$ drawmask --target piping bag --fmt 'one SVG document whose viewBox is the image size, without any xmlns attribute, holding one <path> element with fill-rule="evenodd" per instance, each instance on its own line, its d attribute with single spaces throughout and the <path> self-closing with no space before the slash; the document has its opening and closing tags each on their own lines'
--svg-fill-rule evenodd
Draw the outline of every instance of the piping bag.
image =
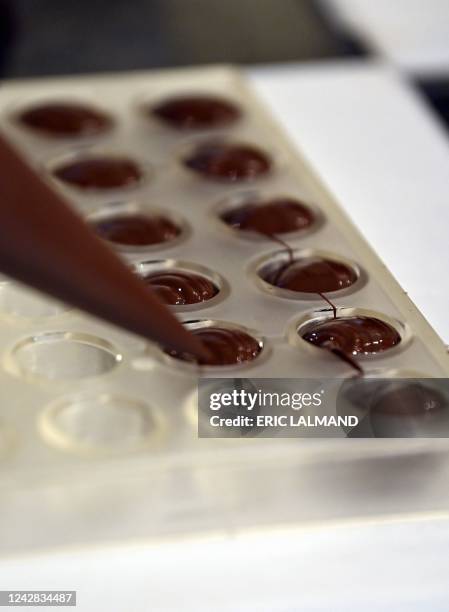
<svg viewBox="0 0 449 612">
<path fill-rule="evenodd" d="M 0 131 L 0 272 L 49 295 L 165 347 L 206 358 L 208 353 L 198 338 L 189 332 L 154 294 L 148 286 L 122 262 L 112 249 L 102 242 L 88 225 L 65 201 L 62 195 L 53 190 L 28 164 Z"/>
</svg>

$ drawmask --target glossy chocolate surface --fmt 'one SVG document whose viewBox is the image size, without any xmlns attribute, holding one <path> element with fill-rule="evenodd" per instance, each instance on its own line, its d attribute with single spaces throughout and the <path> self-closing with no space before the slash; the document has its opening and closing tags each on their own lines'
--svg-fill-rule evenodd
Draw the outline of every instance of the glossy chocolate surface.
<svg viewBox="0 0 449 612">
<path fill-rule="evenodd" d="M 378 394 L 381 396 L 373 400 L 371 411 L 376 414 L 382 414 L 396 416 L 425 415 L 448 408 L 448 404 L 443 395 L 438 391 L 417 383 L 402 383 L 400 387 Z"/>
<path fill-rule="evenodd" d="M 202 95 L 190 95 L 192 96 L 177 97 L 166 100 L 152 109 L 152 113 L 160 120 L 172 127 L 181 130 L 216 128 L 227 126 L 236 121 L 241 115 L 239 109 L 232 103 L 224 99 L 217 97 Z"/>
<path fill-rule="evenodd" d="M 298 292 L 315 293 L 325 293 L 339 290 L 351 286 L 358 278 L 356 272 L 350 267 L 340 262 L 317 257 L 293 260 L 293 262 L 268 264 L 260 271 L 261 278 L 272 285 L 280 288 Z"/>
<path fill-rule="evenodd" d="M 105 132 L 112 128 L 113 122 L 112 118 L 108 115 L 94 108 L 85 105 L 72 103 L 55 102 L 37 105 L 25 110 L 17 116 L 17 121 L 23 126 L 29 129 L 55 138 L 74 137 L 81 137 L 94 136 Z"/>
<path fill-rule="evenodd" d="M 293 199 L 285 198 L 277 198 L 261 203 L 253 202 L 248 202 L 240 206 L 231 209 L 221 214 L 221 219 L 227 224 L 236 230 L 257 232 L 268 236 L 298 231 L 306 228 L 313 224 L 315 220 L 315 216 L 311 210 L 300 202 Z"/>
<path fill-rule="evenodd" d="M 192 334 L 199 339 L 210 354 L 208 359 L 196 359 L 191 355 L 187 353 L 181 353 L 174 351 L 167 351 L 167 353 L 173 357 L 186 361 L 194 362 L 200 365 L 209 365 L 220 366 L 240 364 L 254 360 L 262 350 L 257 339 L 253 337 L 245 332 L 238 330 L 233 330 L 217 327 L 210 327 L 192 330 Z"/>
<path fill-rule="evenodd" d="M 203 302 L 211 299 L 219 292 L 218 288 L 207 278 L 201 275 L 190 272 L 174 270 L 165 270 L 148 274 L 143 277 L 145 281 L 165 304 L 174 305 L 185 305 Z"/>
<path fill-rule="evenodd" d="M 115 157 L 99 156 L 62 163 L 53 170 L 53 174 L 62 181 L 83 190 L 95 190 L 119 188 L 131 187 L 140 182 L 142 175 L 140 168 L 133 160 L 125 157 Z"/>
<path fill-rule="evenodd" d="M 160 215 L 146 215 L 145 214 L 127 214 L 117 215 L 93 222 L 92 225 L 97 235 L 103 239 L 119 244 L 131 246 L 146 246 L 161 243 L 172 240 L 178 236 L 181 232 L 180 228 L 168 218 Z"/>
<path fill-rule="evenodd" d="M 272 160 L 264 151 L 251 145 L 213 142 L 199 145 L 191 154 L 184 159 L 184 163 L 187 168 L 207 179 L 228 182 L 235 182 L 255 179 L 269 173 L 272 167 Z"/>
<path fill-rule="evenodd" d="M 382 352 L 392 348 L 400 343 L 401 338 L 397 331 L 389 324 L 374 317 L 360 316 L 351 316 L 315 322 L 309 325 L 302 333 L 303 339 L 317 346 L 331 350 L 336 349 L 347 355 L 367 355 Z"/>
</svg>

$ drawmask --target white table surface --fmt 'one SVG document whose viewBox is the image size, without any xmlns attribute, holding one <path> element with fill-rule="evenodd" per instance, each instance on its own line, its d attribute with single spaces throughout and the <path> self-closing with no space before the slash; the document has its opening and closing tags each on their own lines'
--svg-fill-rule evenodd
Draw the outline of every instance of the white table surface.
<svg viewBox="0 0 449 612">
<path fill-rule="evenodd" d="M 96 612 L 185 611 L 231 612 L 344 611 L 384 612 L 444 611 L 449 609 L 449 588 L 447 578 L 449 542 L 449 517 L 440 515 L 413 519 L 320 526 L 314 529 L 248 534 L 123 547 L 32 556 L 0 561 L 0 589 L 78 589 L 79 610 Z M 449 197 L 448 192 L 449 144 L 436 121 L 429 114 L 419 99 L 386 68 L 355 63 L 301 67 L 268 68 L 251 71 L 254 84 L 322 175 L 361 230 L 444 339 L 449 340 L 449 275 L 446 270 L 449 259 Z"/>
<path fill-rule="evenodd" d="M 429 76 L 449 73 L 449 1 L 443 0 L 321 0 L 322 4 L 332 12 L 334 16 L 354 32 L 376 52 L 403 69 L 421 76 Z"/>
</svg>

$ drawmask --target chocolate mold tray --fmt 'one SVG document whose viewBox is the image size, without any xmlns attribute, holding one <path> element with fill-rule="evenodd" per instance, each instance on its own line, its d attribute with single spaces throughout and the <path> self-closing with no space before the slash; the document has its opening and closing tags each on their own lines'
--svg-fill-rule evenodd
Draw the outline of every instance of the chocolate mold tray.
<svg viewBox="0 0 449 612">
<path fill-rule="evenodd" d="M 205 508 L 213 508 L 218 521 L 230 520 L 242 505 L 257 505 L 246 490 L 258 464 L 260 477 L 269 472 L 267 460 L 276 461 L 286 488 L 296 481 L 301 462 L 310 465 L 399 456 L 403 454 L 447 450 L 446 441 L 400 440 L 198 440 L 196 431 L 195 394 L 198 375 L 259 378 L 346 378 L 355 375 L 350 367 L 330 353 L 304 342 L 295 331 L 308 320 L 332 317 L 330 306 L 318 295 L 277 290 L 259 278 L 258 272 L 271 258 L 285 260 L 286 250 L 266 236 L 240 232 L 227 226 L 218 216 L 239 202 L 276 197 L 300 199 L 315 215 L 312 227 L 283 236 L 297 257 L 324 256 L 351 266 L 358 279 L 347 288 L 326 294 L 337 307 L 338 316 L 356 313 L 389 322 L 402 337 L 396 348 L 359 359 L 369 375 L 448 377 L 449 359 L 443 344 L 347 218 L 300 152 L 293 149 L 238 71 L 224 67 L 163 72 L 8 82 L 0 90 L 1 126 L 47 181 L 62 190 L 73 206 L 91 222 L 134 212 L 164 214 L 183 230 L 172 240 L 147 246 L 117 245 L 117 251 L 137 273 L 170 269 L 193 271 L 209 279 L 221 291 L 208 303 L 172 306 L 182 320 L 201 326 L 216 322 L 250 331 L 264 347 L 257 359 L 240 367 L 202 368 L 174 359 L 140 339 L 34 293 L 3 277 L 0 284 L 1 401 L 0 414 L 0 485 L 10 493 L 43 489 L 55 483 L 91 482 L 91 503 L 96 499 L 98 482 L 121 483 L 138 474 L 154 484 L 145 501 L 151 506 L 157 496 L 160 513 L 143 535 L 191 528 L 191 519 L 167 526 L 163 517 L 176 504 L 202 514 Z M 14 113 L 42 101 L 75 100 L 103 110 L 114 120 L 111 129 L 95 136 L 56 138 L 34 133 L 17 123 Z M 182 161 L 201 144 L 212 141 L 247 143 L 272 157 L 272 170 L 254 180 L 212 181 L 186 167 Z M 175 130 L 144 114 L 143 107 L 190 92 L 217 95 L 234 103 L 243 113 L 235 123 L 217 129 Z M 123 188 L 84 190 L 62 182 L 51 173 L 63 162 L 94 156 L 127 156 L 141 167 L 143 178 Z M 193 482 L 187 492 L 175 485 L 184 474 Z M 276 511 L 266 506 L 263 521 L 277 522 Z M 226 520 L 217 509 L 226 498 Z M 86 538 L 96 530 L 91 526 L 82 532 Z M 220 485 L 213 478 L 215 468 L 221 474 Z M 285 503 L 297 503 L 288 493 Z M 334 516 L 330 502 L 328 516 Z"/>
</svg>

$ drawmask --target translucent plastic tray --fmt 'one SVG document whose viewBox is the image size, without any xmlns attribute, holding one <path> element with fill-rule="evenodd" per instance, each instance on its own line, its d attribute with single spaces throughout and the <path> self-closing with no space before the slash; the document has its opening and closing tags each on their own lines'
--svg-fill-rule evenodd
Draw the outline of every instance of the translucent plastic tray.
<svg viewBox="0 0 449 612">
<path fill-rule="evenodd" d="M 334 356 L 291 337 L 298 324 L 329 309 L 319 296 L 287 299 L 266 288 L 256 276 L 257 266 L 280 250 L 271 240 L 238 236 L 217 219 L 217 212 L 250 194 L 295 196 L 316 211 L 319 222 L 309 231 L 287 237 L 294 250 L 324 254 L 355 265 L 360 280 L 352 287 L 331 296 L 341 313 L 372 314 L 393 324 L 403 339 L 396 349 L 361 360 L 368 374 L 383 376 L 449 376 L 449 361 L 446 348 L 389 273 L 354 228 L 303 157 L 293 149 L 238 72 L 225 66 L 205 69 L 9 82 L 0 91 L 1 125 L 28 158 L 88 219 L 130 209 L 163 209 L 185 228 L 179 240 L 154 247 L 119 250 L 138 271 L 174 265 L 207 273 L 222 289 L 210 303 L 174 308 L 182 320 L 220 321 L 248 328 L 265 343 L 261 356 L 249 365 L 222 370 L 225 377 L 349 377 L 354 372 Z M 375 476 L 405 456 L 440 455 L 447 447 L 445 440 L 201 440 L 197 439 L 195 394 L 198 369 L 170 358 L 138 338 L 34 294 L 5 278 L 0 285 L 1 404 L 0 409 L 0 486 L 4 500 L 0 534 L 6 550 L 124 537 L 140 537 L 322 517 L 333 518 L 341 514 L 342 502 L 332 494 L 318 512 L 313 499 L 297 511 L 305 496 L 333 480 L 334 471 L 350 473 L 360 461 Z M 57 140 L 35 136 L 11 122 L 11 113 L 39 101 L 59 98 L 81 100 L 109 111 L 117 121 L 111 134 L 87 141 Z M 230 185 L 202 180 L 182 167 L 181 156 L 196 143 L 211 136 L 252 143 L 268 152 L 276 162 L 268 178 Z M 232 100 L 244 110 L 243 118 L 226 131 L 179 133 L 143 116 L 142 105 L 184 92 L 216 93 Z M 146 178 L 138 187 L 87 195 L 51 179 L 52 164 L 67 156 L 82 156 L 92 151 L 124 153 L 140 162 Z M 363 503 L 351 494 L 343 505 L 352 516 L 363 512 Z M 417 510 L 416 504 L 397 499 L 398 510 Z M 370 508 L 379 514 L 384 508 L 379 501 Z M 200 373 L 214 376 L 218 372 L 206 367 Z M 35 532 L 37 516 L 42 528 Z"/>
</svg>

